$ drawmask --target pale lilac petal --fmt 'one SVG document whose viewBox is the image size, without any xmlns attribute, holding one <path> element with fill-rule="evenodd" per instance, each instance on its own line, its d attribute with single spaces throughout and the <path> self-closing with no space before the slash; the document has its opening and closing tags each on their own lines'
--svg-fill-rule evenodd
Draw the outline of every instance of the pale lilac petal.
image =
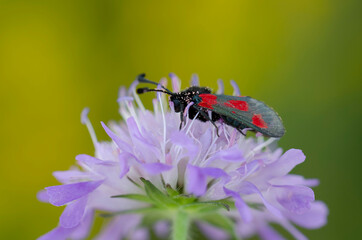
<svg viewBox="0 0 362 240">
<path fill-rule="evenodd" d="M 187 192 L 196 195 L 194 196 L 199 196 L 203 195 L 206 191 L 207 183 L 207 177 L 202 171 L 199 167 L 188 165 L 187 168 L 187 181 L 186 186 Z"/>
<path fill-rule="evenodd" d="M 137 79 L 133 81 L 130 86 L 128 90 L 128 91 L 127 95 L 130 96 L 132 95 L 136 88 L 139 83 L 139 82 Z"/>
<path fill-rule="evenodd" d="M 102 122 L 101 123 L 101 124 L 109 137 L 114 141 L 119 148 L 120 149 L 123 151 L 127 152 L 131 150 L 132 149 L 130 145 L 127 143 L 123 141 L 114 133 Z"/>
<path fill-rule="evenodd" d="M 168 235 L 170 231 L 171 227 L 170 228 L 170 223 L 167 221 L 159 221 L 153 226 L 154 231 L 158 238 L 166 238 Z"/>
<path fill-rule="evenodd" d="M 295 223 L 300 226 L 305 228 L 312 229 L 319 228 L 327 224 L 328 209 L 325 203 L 324 203 L 320 201 L 316 201 L 312 203 L 311 202 L 311 207 L 309 211 L 307 211 L 304 213 L 299 215 L 297 214 L 289 214 L 289 219 L 290 219 Z"/>
<path fill-rule="evenodd" d="M 230 82 L 234 90 L 233 95 L 236 96 L 241 96 L 240 90 L 238 85 L 234 80 L 230 80 Z"/>
<path fill-rule="evenodd" d="M 207 176 L 211 177 L 215 179 L 220 178 L 228 178 L 228 175 L 222 169 L 216 168 L 203 168 L 195 166 L 188 164 L 187 169 L 187 185 L 186 189 L 187 189 L 189 193 L 193 193 L 195 196 L 199 196 L 203 195 L 206 191 L 207 185 Z"/>
<path fill-rule="evenodd" d="M 129 160 L 131 156 L 130 154 L 124 152 L 119 154 L 120 173 L 120 178 L 122 178 L 128 173 L 130 168 L 129 165 Z"/>
<path fill-rule="evenodd" d="M 222 79 L 218 79 L 217 82 L 218 86 L 218 90 L 217 90 L 216 94 L 224 94 L 224 85 Z"/>
<path fill-rule="evenodd" d="M 205 175 L 206 173 L 206 175 L 211 177 L 216 178 L 224 177 L 225 178 L 229 176 L 226 174 L 226 172 L 219 168 L 215 168 L 207 167 L 205 168 L 200 168 Z"/>
<path fill-rule="evenodd" d="M 48 203 L 49 201 L 49 197 L 46 191 L 47 190 L 42 190 L 38 192 L 37 195 L 37 199 L 41 202 L 43 202 Z"/>
<path fill-rule="evenodd" d="M 245 223 L 249 223 L 252 221 L 253 217 L 250 209 L 248 205 L 245 203 L 237 192 L 231 190 L 224 187 L 224 192 L 229 196 L 233 197 L 234 201 L 235 201 L 235 205 L 242 219 Z"/>
<path fill-rule="evenodd" d="M 93 173 L 80 171 L 78 170 L 69 170 L 67 171 L 57 171 L 53 172 L 53 176 L 60 182 L 64 184 L 67 184 L 81 181 L 85 179 L 92 180 L 96 180 L 97 178 Z"/>
<path fill-rule="evenodd" d="M 132 240 L 148 240 L 149 238 L 149 233 L 148 229 L 144 228 L 138 228 L 140 229 L 136 229 L 133 233 L 131 237 Z"/>
<path fill-rule="evenodd" d="M 175 145 L 182 147 L 183 149 L 187 149 L 188 153 L 188 154 L 191 158 L 195 157 L 198 152 L 199 149 L 198 148 L 195 144 L 193 140 L 183 132 L 179 131 L 175 131 L 170 137 L 170 141 Z"/>
<path fill-rule="evenodd" d="M 94 211 L 92 210 L 86 210 L 86 211 L 82 220 L 80 223 L 74 230 L 71 234 L 70 238 L 73 239 L 85 239 L 89 234 L 90 233 L 93 222 L 94 215 Z"/>
<path fill-rule="evenodd" d="M 157 146 L 156 142 L 151 138 L 149 137 L 144 137 L 147 136 L 148 132 L 143 128 L 142 129 L 143 135 L 141 132 L 138 125 L 137 124 L 134 117 L 129 117 L 126 121 L 127 126 L 131 136 L 134 146 L 138 149 L 139 153 L 143 156 L 143 160 L 147 162 L 153 160 L 151 159 L 159 158 L 161 154 L 160 155 L 160 150 Z"/>
<path fill-rule="evenodd" d="M 208 159 L 208 164 L 213 161 L 216 160 L 220 160 L 234 162 L 241 162 L 245 160 L 243 156 L 243 152 L 239 149 L 234 147 L 235 148 L 231 148 L 219 151 L 214 154 L 213 155 L 213 156 Z"/>
<path fill-rule="evenodd" d="M 134 100 L 134 98 L 129 96 L 121 96 L 123 97 L 119 97 L 117 100 L 117 102 L 132 101 Z"/>
<path fill-rule="evenodd" d="M 69 236 L 74 229 L 75 228 L 68 228 L 56 227 L 56 228 L 38 238 L 37 240 L 64 240 L 68 239 Z"/>
<path fill-rule="evenodd" d="M 162 173 L 162 172 L 171 170 L 174 167 L 171 165 L 160 163 L 145 163 L 147 164 L 142 164 L 142 166 L 146 171 L 147 172 L 152 175 L 156 175 Z"/>
<path fill-rule="evenodd" d="M 223 230 L 219 228 L 213 226 L 209 224 L 202 222 L 197 222 L 197 224 L 202 232 L 207 238 L 207 239 L 216 240 L 225 240 L 230 239 L 230 235 L 228 234 Z"/>
<path fill-rule="evenodd" d="M 127 91 L 126 87 L 122 86 L 119 88 L 118 95 L 119 98 L 127 95 Z"/>
<path fill-rule="evenodd" d="M 181 82 L 179 78 L 173 73 L 169 73 L 169 76 L 171 79 L 172 86 L 173 92 L 180 92 L 181 88 Z"/>
<path fill-rule="evenodd" d="M 284 240 L 285 238 L 283 237 L 270 226 L 266 224 L 266 225 L 260 228 L 259 228 L 258 232 L 261 238 L 261 239 L 266 240 Z"/>
<path fill-rule="evenodd" d="M 287 221 L 283 221 L 279 223 L 281 224 L 281 225 L 293 235 L 295 239 L 300 240 L 308 240 L 297 228 Z"/>
<path fill-rule="evenodd" d="M 237 192 L 243 195 L 256 194 L 258 194 L 263 202 L 266 208 L 272 213 L 279 218 L 283 218 L 283 216 L 281 212 L 275 207 L 268 202 L 263 196 L 259 189 L 256 186 L 249 182 L 245 181 L 246 182 L 241 183 L 239 187 L 241 188 L 237 191 Z"/>
<path fill-rule="evenodd" d="M 278 177 L 284 176 L 290 172 L 295 166 L 301 163 L 305 160 L 305 156 L 301 150 L 295 149 L 290 149 L 281 156 L 277 161 L 270 164 L 266 167 L 258 171 L 258 175 L 253 179 L 249 181 L 253 182 L 256 185 L 261 185 L 265 184 L 268 180 Z"/>
<path fill-rule="evenodd" d="M 200 86 L 199 81 L 199 79 L 198 74 L 192 74 L 191 81 L 191 86 Z"/>
<path fill-rule="evenodd" d="M 61 227 L 68 228 L 72 228 L 78 225 L 82 219 L 84 214 L 85 209 L 87 202 L 88 197 L 86 196 L 85 196 L 81 198 L 74 201 L 67 205 L 62 214 L 60 217 L 60 221 L 59 222 L 61 226 Z"/>
<path fill-rule="evenodd" d="M 88 120 L 88 116 L 90 109 L 87 107 L 83 109 L 81 113 L 81 122 L 82 124 L 86 124 L 86 123 Z"/>
<path fill-rule="evenodd" d="M 273 186 L 270 190 L 274 193 L 277 200 L 284 208 L 291 212 L 296 214 L 300 214 L 304 213 L 310 209 L 311 208 L 311 204 L 315 199 L 313 190 L 307 187 L 303 186 L 290 186 L 286 185 L 282 186 L 278 185 L 273 185 Z"/>
<path fill-rule="evenodd" d="M 261 160 L 254 160 L 252 161 L 242 165 L 242 167 L 238 168 L 237 171 L 243 176 L 248 175 L 254 172 L 255 172 L 261 168 L 264 164 Z"/>
<path fill-rule="evenodd" d="M 61 206 L 72 201 L 82 197 L 88 194 L 94 190 L 103 183 L 104 180 L 101 180 L 97 181 L 93 181 L 76 183 L 72 184 L 62 185 L 53 186 L 45 188 L 49 197 L 49 202 L 54 205 L 57 206 Z"/>
<path fill-rule="evenodd" d="M 76 156 L 76 160 L 89 166 L 100 165 L 109 166 L 113 166 L 117 165 L 117 162 L 104 160 L 99 159 L 86 154 L 81 154 Z"/>
<path fill-rule="evenodd" d="M 302 185 L 310 187 L 315 187 L 319 185 L 319 180 L 317 179 L 306 179 L 302 176 L 291 174 L 289 174 L 284 176 L 272 179 L 268 182 L 272 185 Z"/>
<path fill-rule="evenodd" d="M 108 221 L 107 225 L 102 230 L 100 234 L 96 236 L 95 240 L 117 240 L 122 239 L 128 235 L 131 231 L 133 231 L 136 226 L 140 223 L 142 216 L 138 215 L 122 215 L 114 217 L 109 223 Z"/>
<path fill-rule="evenodd" d="M 278 161 L 268 166 L 270 172 L 275 176 L 283 176 L 287 174 L 297 165 L 305 161 L 305 156 L 301 150 L 297 149 L 290 149 L 282 155 Z"/>
</svg>

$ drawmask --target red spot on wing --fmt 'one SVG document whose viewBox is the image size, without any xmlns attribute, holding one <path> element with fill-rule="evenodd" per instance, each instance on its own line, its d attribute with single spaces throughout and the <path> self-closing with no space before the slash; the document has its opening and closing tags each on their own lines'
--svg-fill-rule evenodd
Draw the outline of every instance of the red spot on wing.
<svg viewBox="0 0 362 240">
<path fill-rule="evenodd" d="M 260 128 L 268 128 L 267 125 L 263 119 L 261 115 L 262 114 L 254 114 L 252 118 L 252 124 Z"/>
<path fill-rule="evenodd" d="M 248 111 L 248 103 L 246 101 L 236 100 L 230 100 L 224 103 L 224 105 L 228 107 L 234 108 L 242 111 Z"/>
<path fill-rule="evenodd" d="M 213 104 L 214 106 L 217 102 L 217 96 L 212 94 L 201 94 L 199 95 L 202 99 L 203 100 L 199 103 L 198 104 L 199 106 L 210 109 L 213 109 Z"/>
</svg>

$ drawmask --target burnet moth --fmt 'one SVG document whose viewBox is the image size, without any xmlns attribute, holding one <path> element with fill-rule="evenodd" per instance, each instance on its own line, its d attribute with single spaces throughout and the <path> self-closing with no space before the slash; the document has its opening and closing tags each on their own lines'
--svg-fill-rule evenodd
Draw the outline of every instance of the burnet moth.
<svg viewBox="0 0 362 240">
<path fill-rule="evenodd" d="M 209 121 L 218 129 L 215 123 L 216 121 L 220 120 L 226 124 L 233 127 L 243 134 L 242 130 L 246 128 L 259 132 L 266 136 L 279 138 L 283 136 L 285 132 L 281 119 L 275 111 L 262 102 L 247 96 L 232 96 L 220 94 L 212 94 L 212 92 L 209 88 L 205 87 L 192 86 L 180 92 L 174 93 L 162 85 L 160 89 L 138 88 L 136 93 L 141 94 L 147 92 L 161 92 L 170 95 L 170 101 L 173 102 L 175 112 L 180 112 L 180 116 L 181 120 L 180 127 L 181 128 L 184 122 L 184 112 L 187 106 L 189 105 L 188 115 L 190 119 L 197 119 L 204 122 Z M 138 82 L 159 85 L 158 83 L 145 79 L 145 74 L 140 74 L 138 77 Z"/>
</svg>

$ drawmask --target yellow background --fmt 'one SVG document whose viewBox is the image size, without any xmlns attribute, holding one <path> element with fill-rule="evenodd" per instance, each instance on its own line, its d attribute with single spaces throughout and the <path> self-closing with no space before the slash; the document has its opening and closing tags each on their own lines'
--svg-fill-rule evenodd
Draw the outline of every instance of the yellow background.
<svg viewBox="0 0 362 240">
<path fill-rule="evenodd" d="M 38 202 L 36 198 L 37 191 L 47 186 L 58 184 L 51 175 L 52 171 L 69 169 L 78 153 L 93 153 L 92 143 L 85 127 L 80 124 L 80 113 L 84 106 L 91 107 L 90 118 L 100 139 L 108 139 L 100 126 L 100 121 L 119 120 L 116 98 L 119 86 L 130 84 L 137 74 L 146 72 L 149 78 L 156 81 L 170 72 L 176 73 L 183 81 L 183 87 L 187 86 L 192 73 L 198 73 L 202 85 L 216 89 L 216 79 L 226 79 L 227 93 L 233 93 L 227 81 L 233 79 L 239 84 L 242 94 L 252 96 L 274 107 L 282 117 L 288 132 L 279 143 L 285 150 L 292 147 L 302 149 L 307 156 L 307 161 L 293 171 L 308 177 L 318 177 L 322 184 L 315 189 L 316 198 L 326 201 L 330 209 L 329 224 L 321 230 L 303 231 L 310 239 L 355 239 L 361 236 L 361 123 L 361 1 L 355 0 L 332 1 L 322 0 L 282 1 L 243 0 L 225 1 L 92 1 L 13 1 L 0 1 L 0 156 L 1 162 L 0 239 L 34 239 L 55 227 L 62 209 Z"/>
</svg>

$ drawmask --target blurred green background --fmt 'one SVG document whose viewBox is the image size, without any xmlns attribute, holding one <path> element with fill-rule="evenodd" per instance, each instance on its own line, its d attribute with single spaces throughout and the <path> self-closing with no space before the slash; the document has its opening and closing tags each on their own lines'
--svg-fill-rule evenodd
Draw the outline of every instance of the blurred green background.
<svg viewBox="0 0 362 240">
<path fill-rule="evenodd" d="M 362 1 L 333 1 L 321 0 L 285 1 L 240 0 L 228 1 L 185 1 L 181 3 L 168 1 L 0 1 L 0 128 L 1 135 L 0 154 L 1 162 L 0 239 L 34 239 L 55 227 L 62 209 L 38 202 L 36 198 L 37 191 L 47 186 L 58 184 L 51 175 L 52 171 L 68 169 L 74 162 L 74 157 L 81 153 L 93 153 L 92 143 L 85 127 L 80 124 L 80 113 L 84 106 L 91 107 L 90 118 L 100 139 L 107 139 L 100 126 L 99 121 L 119 120 L 116 98 L 119 86 L 130 84 L 137 74 L 146 72 L 149 78 L 156 81 L 173 71 L 183 80 L 183 87 L 187 86 L 192 73 L 199 73 L 201 84 L 216 89 L 216 79 L 226 79 L 227 92 L 233 93 L 228 80 L 233 79 L 239 84 L 242 93 L 264 101 L 275 108 L 283 118 L 287 132 L 279 144 L 284 148 L 301 148 L 307 156 L 307 161 L 293 171 L 308 177 L 318 177 L 322 184 L 315 189 L 316 198 L 325 201 L 330 209 L 328 226 L 318 230 L 302 230 L 311 239 L 356 239 L 362 235 L 361 226 L 361 159 L 360 155 L 362 115 L 361 110 L 361 23 Z"/>
</svg>

